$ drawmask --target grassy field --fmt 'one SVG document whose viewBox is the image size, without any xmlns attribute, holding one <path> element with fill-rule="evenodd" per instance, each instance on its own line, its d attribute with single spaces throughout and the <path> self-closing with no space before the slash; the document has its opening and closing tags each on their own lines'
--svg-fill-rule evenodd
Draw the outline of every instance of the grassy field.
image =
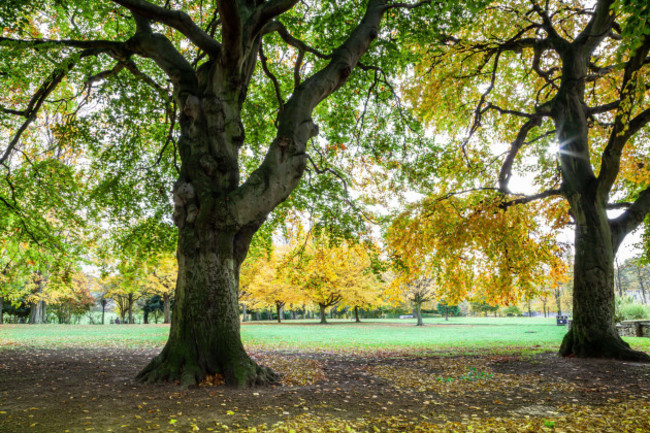
<svg viewBox="0 0 650 433">
<path fill-rule="evenodd" d="M 273 322 L 249 322 L 242 325 L 242 338 L 248 349 L 257 350 L 316 351 L 354 353 L 407 351 L 412 352 L 435 352 L 452 354 L 480 352 L 509 353 L 513 352 L 532 353 L 557 350 L 566 329 L 562 326 L 556 326 L 553 319 L 533 318 L 454 318 L 446 322 L 442 319 L 426 319 L 426 327 L 415 327 L 412 320 L 369 320 L 359 324 L 348 321 L 334 320 L 328 325 L 320 325 L 314 321 L 287 321 L 280 324 Z M 168 327 L 164 325 L 48 325 L 33 326 L 27 325 L 0 325 L 0 349 L 23 348 L 108 347 L 124 348 L 133 347 L 162 347 L 168 335 Z M 650 351 L 650 339 L 627 338 L 631 345 L 639 350 Z"/>
</svg>

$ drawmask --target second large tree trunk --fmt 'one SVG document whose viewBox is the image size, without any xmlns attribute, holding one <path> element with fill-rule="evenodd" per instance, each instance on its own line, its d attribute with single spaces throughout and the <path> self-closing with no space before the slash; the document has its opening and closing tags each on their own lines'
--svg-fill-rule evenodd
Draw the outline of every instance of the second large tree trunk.
<svg viewBox="0 0 650 433">
<path fill-rule="evenodd" d="M 611 231 L 604 206 L 598 207 L 590 203 L 588 199 L 584 198 L 579 204 L 574 202 L 572 209 L 576 222 L 575 247 L 576 251 L 574 271 L 573 316 L 571 328 L 564 338 L 559 353 L 564 356 L 613 358 L 627 360 L 650 361 L 650 357 L 644 353 L 632 350 L 628 344 L 619 337 L 615 324 L 614 259 L 615 252 L 612 242 Z"/>
<path fill-rule="evenodd" d="M 179 380 L 183 386 L 190 386 L 201 382 L 207 375 L 222 374 L 227 385 L 241 387 L 259 385 L 277 380 L 277 375 L 267 368 L 258 366 L 246 353 L 240 338 L 238 291 L 238 281 L 239 265 L 234 257 L 234 235 L 226 232 L 210 231 L 205 227 L 199 229 L 192 226 L 180 229 L 178 251 L 178 267 L 179 271 L 169 339 L 163 350 L 138 376 L 140 381 L 154 382 L 162 380 Z"/>
</svg>

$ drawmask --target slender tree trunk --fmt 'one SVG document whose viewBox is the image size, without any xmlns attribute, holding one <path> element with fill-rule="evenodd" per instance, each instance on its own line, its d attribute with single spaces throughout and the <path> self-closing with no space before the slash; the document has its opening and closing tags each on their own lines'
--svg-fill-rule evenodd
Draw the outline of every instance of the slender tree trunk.
<svg viewBox="0 0 650 433">
<path fill-rule="evenodd" d="M 326 307 L 324 304 L 319 304 L 320 314 L 320 323 L 323 324 L 327 324 L 326 313 L 325 311 Z"/>
<path fill-rule="evenodd" d="M 149 313 L 148 311 L 144 311 L 143 314 L 143 322 L 144 324 L 148 324 L 148 317 Z"/>
<path fill-rule="evenodd" d="M 622 299 L 624 295 L 624 290 L 622 284 L 620 272 L 620 266 L 618 261 L 615 257 L 615 269 L 616 285 L 618 289 L 618 290 L 619 295 Z"/>
<path fill-rule="evenodd" d="M 248 321 L 247 314 L 247 307 L 245 303 L 243 303 L 241 304 L 242 308 L 242 322 L 246 322 Z"/>
<path fill-rule="evenodd" d="M 101 302 L 102 309 L 102 313 L 101 324 L 104 325 L 105 323 L 105 309 L 107 302 L 105 299 L 101 299 L 100 304 Z"/>
<path fill-rule="evenodd" d="M 417 302 L 416 301 L 415 308 L 415 315 L 416 313 L 417 322 L 416 326 L 423 326 L 423 321 L 421 311 L 421 303 Z"/>
<path fill-rule="evenodd" d="M 128 322 L 129 324 L 133 324 L 133 316 L 132 312 L 133 300 L 133 294 L 129 294 L 128 297 Z"/>
<path fill-rule="evenodd" d="M 282 307 L 281 303 L 276 302 L 276 306 L 277 320 L 278 323 L 281 323 L 282 315 Z"/>
<path fill-rule="evenodd" d="M 0 296 L 0 325 L 3 324 L 3 320 L 4 308 L 3 310 L 4 304 L 4 296 Z"/>
<path fill-rule="evenodd" d="M 555 296 L 557 307 L 557 316 L 561 316 L 562 314 L 561 295 L 561 289 L 558 287 L 555 291 Z"/>
<path fill-rule="evenodd" d="M 531 305 L 531 301 L 530 300 L 527 302 L 529 317 L 532 317 Z"/>
<path fill-rule="evenodd" d="M 642 300 L 643 304 L 647 304 L 646 294 L 646 290 L 644 282 L 641 271 L 639 267 L 637 267 L 637 277 L 640 287 L 642 294 Z"/>
<path fill-rule="evenodd" d="M 171 302 L 171 294 L 165 294 L 163 295 L 164 315 L 164 319 L 163 323 L 167 324 L 171 322 L 170 312 L 171 310 L 170 306 Z"/>
<path fill-rule="evenodd" d="M 356 323 L 360 323 L 359 311 L 359 307 L 357 306 L 355 306 L 354 309 L 354 313 L 355 321 Z"/>
<path fill-rule="evenodd" d="M 598 207 L 587 197 L 581 197 L 572 203 L 572 210 L 576 221 L 573 308 L 573 321 L 570 329 L 564 338 L 559 351 L 563 356 L 616 358 L 625 360 L 650 361 L 650 356 L 644 353 L 632 350 L 626 342 L 621 339 L 615 327 L 614 264 L 615 251 L 612 242 L 612 236 L 604 205 Z"/>
</svg>

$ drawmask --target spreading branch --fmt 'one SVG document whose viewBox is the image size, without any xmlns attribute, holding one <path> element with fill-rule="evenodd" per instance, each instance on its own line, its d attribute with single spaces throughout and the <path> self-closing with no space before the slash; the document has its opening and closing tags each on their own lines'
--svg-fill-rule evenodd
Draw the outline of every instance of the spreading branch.
<svg viewBox="0 0 650 433">
<path fill-rule="evenodd" d="M 221 45 L 199 26 L 194 23 L 188 14 L 181 11 L 165 8 L 154 4 L 144 0 L 111 0 L 114 2 L 125 7 L 136 14 L 151 20 L 159 22 L 177 30 L 185 36 L 198 47 L 207 53 L 211 58 L 217 58 L 221 50 Z"/>
<path fill-rule="evenodd" d="M 631 204 L 624 213 L 609 222 L 612 229 L 612 241 L 615 250 L 619 247 L 626 235 L 638 227 L 644 220 L 647 215 L 650 211 L 650 186 L 640 193 L 636 201 Z"/>
<path fill-rule="evenodd" d="M 608 195 L 619 173 L 621 156 L 624 148 L 629 139 L 650 122 L 650 108 L 643 111 L 635 117 L 630 120 L 630 112 L 635 103 L 636 84 L 635 75 L 644 66 L 644 62 L 650 50 L 650 35 L 646 35 L 643 42 L 629 60 L 625 69 L 621 86 L 621 92 L 620 101 L 625 101 L 623 108 L 619 107 L 614 119 L 614 125 L 610 133 L 608 142 L 603 152 L 598 182 L 599 193 L 602 198 Z"/>
<path fill-rule="evenodd" d="M 7 161 L 13 150 L 19 142 L 24 133 L 37 117 L 39 111 L 49 95 L 54 91 L 69 72 L 78 63 L 77 59 L 72 57 L 68 57 L 59 65 L 41 85 L 31 98 L 27 106 L 24 110 L 14 110 L 14 114 L 18 114 L 26 118 L 11 139 L 0 157 L 0 164 L 4 164 Z M 88 57 L 100 54 L 103 51 L 95 49 L 90 49 L 82 52 L 79 57 L 79 60 Z"/>
</svg>

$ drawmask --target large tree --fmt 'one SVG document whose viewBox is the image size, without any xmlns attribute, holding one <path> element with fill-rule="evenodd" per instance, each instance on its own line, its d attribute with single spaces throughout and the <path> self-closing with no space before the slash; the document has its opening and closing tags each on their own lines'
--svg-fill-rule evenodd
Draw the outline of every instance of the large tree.
<svg viewBox="0 0 650 433">
<path fill-rule="evenodd" d="M 9 89 L 17 90 L 1 106 L 4 123 L 13 128 L 0 155 L 0 163 L 7 163 L 26 139 L 39 140 L 31 125 L 40 122 L 39 113 L 54 111 L 63 117 L 58 133 L 74 146 L 84 141 L 91 151 L 109 140 L 119 151 L 101 161 L 115 174 L 112 181 L 100 185 L 126 226 L 132 221 L 125 217 L 120 201 L 128 194 L 152 201 L 150 181 L 160 174 L 151 168 L 162 164 L 179 170 L 173 188 L 173 220 L 178 229 L 178 276 L 170 335 L 164 350 L 137 376 L 141 381 L 180 380 L 185 387 L 199 382 L 208 374 L 223 374 L 228 385 L 248 386 L 277 380 L 274 373 L 257 365 L 246 353 L 240 340 L 237 299 L 239 268 L 248 251 L 253 236 L 276 206 L 285 201 L 298 185 L 309 161 L 312 173 L 325 171 L 307 153 L 307 142 L 319 133 L 313 118 L 315 107 L 350 79 L 373 40 L 380 35 L 380 20 L 389 11 L 407 10 L 430 4 L 427 0 L 416 4 L 394 3 L 384 0 L 369 0 L 361 9 L 357 2 L 298 2 L 294 0 L 221 0 L 212 2 L 124 0 L 77 2 L 9 0 L 0 7 L 4 30 L 0 42 L 3 68 Z M 376 65 L 362 65 L 374 77 L 369 86 L 374 93 L 387 78 Z M 274 100 L 276 113 L 247 120 L 244 115 Z M 252 153 L 264 155 L 255 168 L 241 160 L 254 161 L 241 147 L 252 137 Z M 251 83 L 262 70 L 271 85 L 252 93 Z M 386 32 L 386 42 L 375 54 L 386 54 L 398 32 Z M 78 109 L 87 99 L 89 89 L 94 92 L 96 105 Z M 444 1 L 430 13 L 448 14 Z M 146 148 L 155 156 L 138 161 Z M 340 108 L 330 107 L 331 115 L 342 117 Z M 310 36 L 316 48 L 300 39 Z M 180 157 L 180 167 L 175 166 L 176 149 Z M 333 152 L 345 148 L 336 143 Z M 385 125 L 377 134 L 391 130 Z M 165 198 L 163 182 L 159 196 Z"/>
<path fill-rule="evenodd" d="M 646 2 L 617 2 L 610 0 L 562 2 L 558 1 L 532 1 L 495 2 L 475 21 L 460 32 L 448 35 L 426 53 L 422 71 L 430 85 L 414 88 L 412 94 L 421 104 L 422 114 L 460 143 L 460 151 L 454 156 L 464 179 L 447 183 L 448 191 L 471 190 L 498 202 L 498 208 L 507 209 L 546 198 L 547 205 L 537 205 L 538 218 L 554 214 L 559 222 L 567 212 L 575 226 L 574 300 L 572 326 L 562 342 L 560 354 L 565 356 L 613 358 L 650 361 L 649 355 L 632 350 L 617 334 L 614 321 L 614 258 L 624 238 L 644 221 L 650 209 L 650 186 L 647 157 L 650 108 L 648 101 L 650 36 L 646 28 L 650 9 Z M 516 184 L 525 173 L 537 173 L 533 181 L 538 190 L 532 194 Z M 469 133 L 456 127 L 460 118 L 467 121 Z"/>
</svg>

